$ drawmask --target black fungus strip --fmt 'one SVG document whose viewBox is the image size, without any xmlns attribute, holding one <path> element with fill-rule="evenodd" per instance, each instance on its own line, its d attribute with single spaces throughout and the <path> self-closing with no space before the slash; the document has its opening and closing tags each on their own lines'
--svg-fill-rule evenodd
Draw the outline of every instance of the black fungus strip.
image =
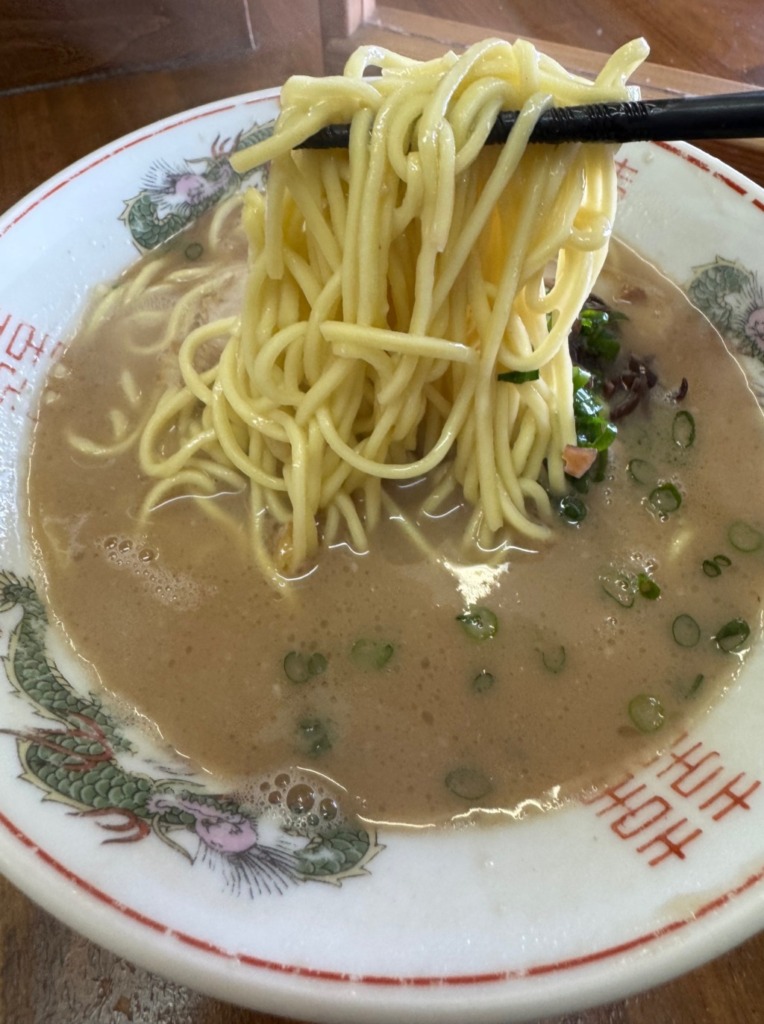
<svg viewBox="0 0 764 1024">
<path fill-rule="evenodd" d="M 632 354 L 628 358 L 626 370 L 616 376 L 608 378 L 604 391 L 610 402 L 610 416 L 612 421 L 617 421 L 634 412 L 658 382 L 658 376 L 647 363 Z"/>
<path fill-rule="evenodd" d="M 688 379 L 683 377 L 679 387 L 676 391 L 671 394 L 671 399 L 676 403 L 683 401 L 688 392 Z"/>
</svg>

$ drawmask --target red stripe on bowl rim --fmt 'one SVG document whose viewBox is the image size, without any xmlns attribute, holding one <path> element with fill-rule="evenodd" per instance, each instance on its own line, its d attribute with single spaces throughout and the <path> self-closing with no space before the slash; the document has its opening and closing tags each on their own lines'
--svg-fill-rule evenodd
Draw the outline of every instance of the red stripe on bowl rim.
<svg viewBox="0 0 764 1024">
<path fill-rule="evenodd" d="M 744 881 L 704 904 L 687 918 L 679 918 L 620 943 L 576 956 L 536 964 L 525 968 L 466 974 L 409 976 L 362 974 L 324 969 L 301 964 L 288 964 L 226 949 L 199 937 L 171 927 L 118 900 L 65 865 L 44 849 L 0 811 L 0 823 L 11 836 L 57 875 L 85 894 L 131 922 L 215 958 L 237 962 L 248 967 L 309 979 L 368 986 L 407 987 L 465 986 L 506 982 L 568 971 L 605 961 L 647 946 L 707 917 L 749 891 L 764 880 L 764 866 L 750 874 Z M 0 239 L 37 207 L 86 173 L 135 146 L 185 125 L 241 107 L 272 101 L 278 97 L 278 90 L 268 90 L 253 95 L 245 94 L 222 103 L 205 106 L 175 118 L 171 117 L 107 146 L 56 175 L 0 218 Z M 741 197 L 749 196 L 750 189 L 721 170 L 715 168 L 697 151 L 688 151 L 669 142 L 653 142 L 656 146 L 708 174 Z M 751 205 L 764 213 L 764 200 L 752 194 Z"/>
<path fill-rule="evenodd" d="M 281 962 L 227 949 L 156 920 L 119 900 L 65 866 L 0 812 L 0 824 L 29 851 L 60 876 L 86 894 L 130 921 L 216 958 L 235 961 L 245 966 L 308 979 L 373 986 L 411 987 L 462 986 L 507 982 L 563 972 L 604 961 L 646 946 L 679 931 L 725 906 L 764 880 L 764 866 L 747 877 L 744 881 L 701 906 L 688 917 L 679 918 L 623 942 L 581 955 L 536 964 L 525 968 L 466 974 L 401 976 L 393 975 L 360 974 Z"/>
</svg>

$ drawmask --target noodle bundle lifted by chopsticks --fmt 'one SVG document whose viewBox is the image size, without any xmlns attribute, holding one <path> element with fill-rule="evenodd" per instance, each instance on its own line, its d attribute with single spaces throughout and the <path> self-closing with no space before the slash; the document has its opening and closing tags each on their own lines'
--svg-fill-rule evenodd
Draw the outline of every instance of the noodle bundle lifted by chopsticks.
<svg viewBox="0 0 764 1024">
<path fill-rule="evenodd" d="M 647 53 L 643 41 L 631 42 L 610 58 L 594 83 L 572 75 L 527 43 L 490 40 L 423 64 L 371 46 L 355 52 L 341 77 L 289 79 L 281 93 L 282 112 L 271 137 L 230 158 L 239 173 L 270 160 L 265 196 L 252 187 L 244 196 L 243 216 L 250 256 L 242 316 L 202 326 L 185 337 L 179 356 L 183 385 L 162 395 L 140 439 L 141 467 L 158 481 L 150 505 L 171 494 L 200 493 L 191 482 L 201 474 L 223 482 L 236 475 L 249 486 L 253 545 L 263 566 L 276 579 L 296 573 L 320 546 L 346 536 L 361 550 L 383 511 L 384 483 L 433 474 L 432 505 L 461 490 L 472 511 L 467 537 L 473 544 L 491 548 L 504 533 L 540 541 L 549 534 L 550 493 L 564 493 L 563 448 L 576 442 L 568 333 L 604 262 L 615 213 L 616 182 L 611 145 L 526 145 L 536 119 L 547 106 L 634 98 L 625 81 Z M 350 148 L 322 152 L 293 148 L 320 128 L 336 122 L 351 122 Z M 483 146 L 484 140 L 502 108 L 523 111 L 505 146 Z M 210 339 L 218 339 L 218 356 L 199 369 L 197 356 Z M 367 68 L 381 68 L 380 77 L 364 77 Z"/>
</svg>

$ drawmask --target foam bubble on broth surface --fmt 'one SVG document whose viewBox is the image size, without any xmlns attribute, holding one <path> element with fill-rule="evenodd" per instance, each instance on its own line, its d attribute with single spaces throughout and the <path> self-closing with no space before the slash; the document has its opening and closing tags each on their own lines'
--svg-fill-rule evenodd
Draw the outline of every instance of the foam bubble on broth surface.
<svg viewBox="0 0 764 1024">
<path fill-rule="evenodd" d="M 653 360 L 663 388 L 623 423 L 603 481 L 587 495 L 588 515 L 579 525 L 556 524 L 552 543 L 536 551 L 516 549 L 495 572 L 458 574 L 425 558 L 393 521 L 382 522 L 366 555 L 341 545 L 321 554 L 317 568 L 280 595 L 273 591 L 246 554 L 246 497 L 234 492 L 210 499 L 234 530 L 219 528 L 198 500 L 170 500 L 143 524 L 136 516 L 143 494 L 134 447 L 104 461 L 70 450 L 67 435 L 100 436 L 112 409 L 126 406 L 123 371 L 130 373 L 128 420 L 166 372 L 161 355 L 138 358 L 120 349 L 121 339 L 137 337 L 111 320 L 77 338 L 50 375 L 34 438 L 29 480 L 31 523 L 44 591 L 73 645 L 122 705 L 149 719 L 182 754 L 218 775 L 242 780 L 259 793 L 257 779 L 331 777 L 344 790 L 343 809 L 374 820 L 420 824 L 460 817 L 476 807 L 514 812 L 555 805 L 665 746 L 734 681 L 743 658 L 714 641 L 723 625 L 741 618 L 751 625 L 751 642 L 760 635 L 764 553 L 738 551 L 727 539 L 732 522 L 756 522 L 763 500 L 761 415 L 740 371 L 708 324 L 669 283 L 633 254 L 614 244 L 598 292 L 630 318 L 623 324 L 623 348 Z M 432 517 L 420 511 L 428 481 L 395 490 L 395 499 L 444 557 L 454 562 L 465 513 L 457 504 Z M 656 507 L 645 465 L 682 497 L 679 510 Z M 619 599 L 618 579 L 645 579 L 659 585 L 659 596 L 638 592 L 629 605 Z M 687 410 L 696 429 L 691 446 L 675 442 L 675 414 Z M 670 395 L 684 376 L 690 383 L 680 404 Z M 465 622 L 470 604 L 478 604 L 487 617 Z M 703 572 L 703 563 L 720 556 L 715 577 Z"/>
</svg>

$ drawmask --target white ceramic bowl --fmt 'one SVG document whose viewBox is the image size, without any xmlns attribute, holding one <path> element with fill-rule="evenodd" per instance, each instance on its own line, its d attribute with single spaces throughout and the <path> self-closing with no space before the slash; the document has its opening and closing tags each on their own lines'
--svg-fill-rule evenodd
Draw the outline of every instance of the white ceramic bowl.
<svg viewBox="0 0 764 1024">
<path fill-rule="evenodd" d="M 686 970 L 740 942 L 764 924 L 764 697 L 762 657 L 754 657 L 734 690 L 665 756 L 592 802 L 508 827 L 412 834 L 381 831 L 359 842 L 332 885 L 307 876 L 268 894 L 248 885 L 244 856 L 268 845 L 264 829 L 218 804 L 205 803 L 196 784 L 142 742 L 138 755 L 103 753 L 96 701 L 83 691 L 73 664 L 23 581 L 31 570 L 22 508 L 25 452 L 39 384 L 58 347 L 68 338 L 91 285 L 112 278 L 136 257 L 136 241 L 148 244 L 166 229 L 168 214 L 182 220 L 235 184 L 224 154 L 275 116 L 276 98 L 271 92 L 245 96 L 178 115 L 110 145 L 50 180 L 0 219 L 0 646 L 0 869 L 24 891 L 76 929 L 128 958 L 216 996 L 268 1011 L 320 1021 L 513 1021 L 557 1013 L 620 997 Z M 727 337 L 760 394 L 764 355 L 764 250 L 764 192 L 741 176 L 686 145 L 637 144 L 623 147 L 618 160 L 621 201 L 616 233 L 689 292 Z M 80 777 L 48 767 L 64 741 L 73 743 Z"/>
</svg>

